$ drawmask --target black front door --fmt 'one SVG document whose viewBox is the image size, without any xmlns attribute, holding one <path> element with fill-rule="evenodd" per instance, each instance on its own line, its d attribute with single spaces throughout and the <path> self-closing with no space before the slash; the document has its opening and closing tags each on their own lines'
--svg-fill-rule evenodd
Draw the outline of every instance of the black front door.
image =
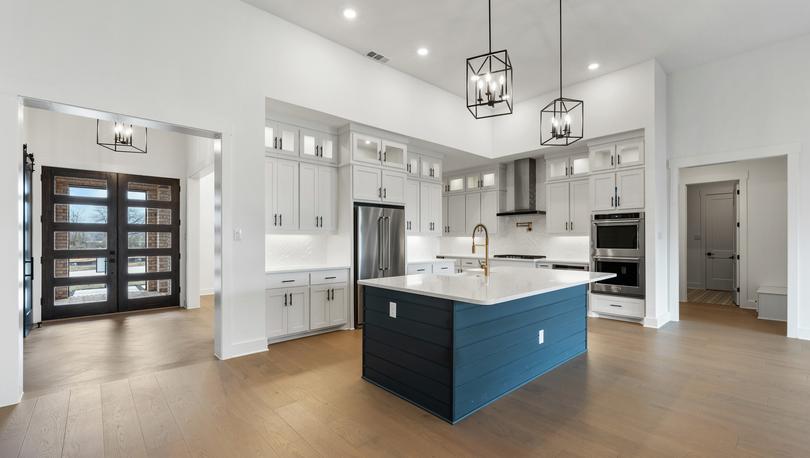
<svg viewBox="0 0 810 458">
<path fill-rule="evenodd" d="M 113 173 L 42 167 L 43 209 L 43 245 L 42 318 L 46 320 L 169 306 L 179 306 L 179 182 L 175 179 L 139 177 Z"/>
</svg>

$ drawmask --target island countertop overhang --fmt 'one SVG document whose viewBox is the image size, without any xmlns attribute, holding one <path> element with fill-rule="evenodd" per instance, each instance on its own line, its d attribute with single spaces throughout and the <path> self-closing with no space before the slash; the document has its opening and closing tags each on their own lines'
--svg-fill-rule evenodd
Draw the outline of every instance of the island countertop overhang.
<svg viewBox="0 0 810 458">
<path fill-rule="evenodd" d="M 479 274 L 432 275 L 424 274 L 361 280 L 357 281 L 361 285 L 479 305 L 492 305 L 604 280 L 615 277 L 613 273 L 536 269 L 503 266 L 493 268 L 489 277 Z"/>
</svg>

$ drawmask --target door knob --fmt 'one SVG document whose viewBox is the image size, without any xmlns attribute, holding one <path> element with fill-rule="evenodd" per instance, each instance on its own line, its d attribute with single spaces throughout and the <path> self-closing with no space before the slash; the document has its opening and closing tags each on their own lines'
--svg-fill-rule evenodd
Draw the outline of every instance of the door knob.
<svg viewBox="0 0 810 458">
<path fill-rule="evenodd" d="M 706 255 L 708 256 L 712 256 L 712 253 L 711 252 L 707 252 Z"/>
</svg>

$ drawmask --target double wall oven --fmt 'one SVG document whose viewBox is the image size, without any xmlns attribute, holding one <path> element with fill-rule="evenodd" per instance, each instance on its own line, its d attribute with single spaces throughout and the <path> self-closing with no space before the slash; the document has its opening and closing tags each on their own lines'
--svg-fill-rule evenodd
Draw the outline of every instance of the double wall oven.
<svg viewBox="0 0 810 458">
<path fill-rule="evenodd" d="M 636 297 L 644 297 L 645 290 L 644 241 L 645 228 L 644 221 L 644 212 L 629 213 L 594 214 L 592 218 L 591 239 L 591 271 L 615 273 L 617 277 L 591 284 L 591 291 L 597 293 Z"/>
</svg>

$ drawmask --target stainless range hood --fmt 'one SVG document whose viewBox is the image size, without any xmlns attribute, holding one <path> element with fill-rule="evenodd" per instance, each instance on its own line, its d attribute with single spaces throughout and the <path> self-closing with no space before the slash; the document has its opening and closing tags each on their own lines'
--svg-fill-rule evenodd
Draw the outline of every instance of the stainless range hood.
<svg viewBox="0 0 810 458">
<path fill-rule="evenodd" d="M 518 159 L 514 161 L 513 172 L 513 180 L 514 190 L 513 195 L 512 210 L 497 213 L 497 216 L 507 216 L 537 214 L 545 214 L 546 212 L 541 210 L 537 210 L 536 203 L 536 164 L 533 158 Z"/>
</svg>

